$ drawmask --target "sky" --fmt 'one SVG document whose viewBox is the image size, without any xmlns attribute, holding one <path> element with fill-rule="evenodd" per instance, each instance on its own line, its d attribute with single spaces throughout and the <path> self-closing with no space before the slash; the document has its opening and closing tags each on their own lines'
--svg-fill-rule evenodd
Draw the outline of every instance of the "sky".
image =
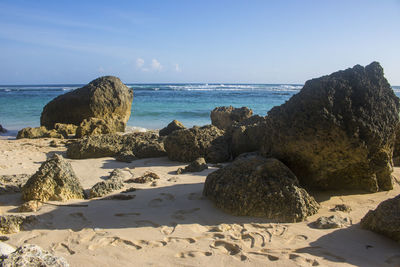
<svg viewBox="0 0 400 267">
<path fill-rule="evenodd" d="M 124 83 L 186 83 L 190 82 L 259 83 L 294 83 L 303 84 L 306 80 L 324 75 L 359 64 L 366 65 L 373 61 L 379 61 L 385 70 L 385 75 L 391 85 L 400 85 L 400 0 L 373 0 L 297 1 L 217 0 L 101 1 L 67 1 L 61 0 L 42 1 L 0 0 L 0 84 L 56 84 L 65 83 L 80 84 L 87 83 L 99 76 L 110 75 L 119 76 Z"/>
</svg>

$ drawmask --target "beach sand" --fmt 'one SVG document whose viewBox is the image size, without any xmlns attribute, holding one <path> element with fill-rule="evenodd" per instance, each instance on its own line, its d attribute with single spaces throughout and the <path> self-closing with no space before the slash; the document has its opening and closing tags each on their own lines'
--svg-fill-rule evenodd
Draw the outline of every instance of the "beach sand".
<svg viewBox="0 0 400 267">
<path fill-rule="evenodd" d="M 177 168 L 186 165 L 163 158 L 142 159 L 129 163 L 116 162 L 114 158 L 99 158 L 101 159 L 68 160 L 86 190 L 108 176 L 111 171 L 116 168 L 122 169 L 127 178 L 141 176 L 145 171 L 153 171 L 161 177 L 155 186 L 150 184 L 126 184 L 125 188 L 134 187 L 139 189 L 128 194 L 137 196 L 130 200 L 104 200 L 98 199 L 61 202 L 50 202 L 57 205 L 84 204 L 88 207 L 58 206 L 45 204 L 39 212 L 22 214 L 37 215 L 39 221 L 24 231 L 9 235 L 8 244 L 19 246 L 25 243 L 37 244 L 43 248 L 63 257 L 73 266 L 340 266 L 400 266 L 400 244 L 380 235 L 359 228 L 359 221 L 369 210 L 374 208 L 382 201 L 400 194 L 400 168 L 395 168 L 394 174 L 396 181 L 394 190 L 369 194 L 357 192 L 322 192 L 314 195 L 321 205 L 320 211 L 303 222 L 277 224 L 261 218 L 231 216 L 214 207 L 210 201 L 202 197 L 203 184 L 208 174 L 216 169 L 212 167 L 199 173 L 175 175 Z M 40 139 L 34 140 L 22 139 L 20 140 L 0 140 L 0 174 L 33 174 L 47 157 L 54 153 L 65 154 L 65 146 L 54 148 L 49 146 L 50 139 Z M 329 216 L 335 214 L 348 215 L 352 220 L 352 225 L 339 229 L 314 229 L 308 225 L 321 216 Z M 0 195 L 0 215 L 19 214 L 16 209 L 22 202 L 20 193 Z M 342 202 L 352 207 L 351 213 L 333 212 L 329 210 Z"/>
</svg>

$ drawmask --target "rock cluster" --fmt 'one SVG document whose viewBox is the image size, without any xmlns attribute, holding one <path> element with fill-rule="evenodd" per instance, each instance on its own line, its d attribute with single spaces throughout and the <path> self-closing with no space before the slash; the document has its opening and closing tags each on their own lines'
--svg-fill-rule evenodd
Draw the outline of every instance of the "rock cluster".
<svg viewBox="0 0 400 267">
<path fill-rule="evenodd" d="M 174 120 L 170 123 L 164 128 L 159 131 L 159 135 L 162 136 L 166 136 L 177 130 L 185 129 L 185 126 L 180 122 L 176 120 Z"/>
<path fill-rule="evenodd" d="M 42 126 L 53 129 L 56 123 L 72 124 L 79 126 L 85 119 L 89 121 L 92 118 L 104 119 L 110 127 L 116 131 L 124 131 L 127 122 L 130 116 L 133 97 L 133 91 L 123 84 L 117 77 L 109 76 L 104 76 L 96 79 L 83 87 L 59 96 L 48 103 L 43 109 L 40 121 Z"/>
<path fill-rule="evenodd" d="M 96 183 L 90 190 L 89 193 L 89 198 L 100 197 L 104 196 L 113 192 L 114 191 L 122 189 L 124 187 L 123 180 L 123 175 L 120 169 L 114 169 L 111 173 L 107 180 Z"/>
<path fill-rule="evenodd" d="M 69 265 L 65 259 L 61 257 L 56 256 L 47 251 L 43 250 L 43 249 L 36 245 L 30 244 L 25 244 L 17 249 L 17 250 L 10 254 L 4 259 L 0 262 L 3 267 L 25 266 L 58 267 L 68 267 Z"/>
<path fill-rule="evenodd" d="M 69 162 L 65 161 L 61 155 L 54 154 L 54 156 L 42 164 L 39 169 L 25 184 L 22 189 L 22 198 L 26 201 L 34 200 L 47 201 L 49 200 L 64 201 L 71 199 L 84 199 L 84 191 Z"/>
<path fill-rule="evenodd" d="M 400 104 L 391 87 L 384 77 L 382 68 L 376 61 L 365 67 L 359 65 L 343 71 L 339 71 L 327 76 L 307 81 L 301 91 L 284 104 L 269 111 L 266 120 L 266 128 L 262 151 L 264 156 L 273 156 L 284 162 L 296 175 L 302 184 L 311 187 L 322 189 L 337 189 L 341 188 L 356 189 L 361 189 L 373 192 L 392 189 L 391 165 L 395 136 L 395 129 L 399 122 Z"/>
<path fill-rule="evenodd" d="M 95 158 L 104 157 L 111 157 L 119 155 L 120 153 L 130 151 L 138 158 L 161 157 L 166 155 L 162 138 L 160 138 L 157 134 L 150 132 L 146 132 L 144 133 L 132 133 L 123 135 L 115 134 L 108 134 L 96 136 L 90 136 L 79 140 L 69 145 L 67 151 L 67 157 L 75 159 Z"/>
<path fill-rule="evenodd" d="M 240 122 L 251 117 L 253 113 L 253 111 L 247 107 L 235 108 L 231 106 L 224 106 L 222 107 L 217 107 L 212 111 L 210 115 L 212 123 L 212 124 L 220 129 L 227 131 L 230 129 L 233 124 Z"/>
<path fill-rule="evenodd" d="M 184 168 L 179 168 L 178 167 L 177 174 L 181 174 L 191 172 L 200 172 L 206 169 L 208 169 L 208 166 L 204 158 L 201 157 L 192 162 L 187 166 Z"/>
<path fill-rule="evenodd" d="M 281 222 L 295 222 L 302 221 L 308 216 L 315 214 L 319 207 L 318 203 L 304 189 L 300 187 L 296 176 L 281 162 L 276 159 L 271 158 L 267 159 L 259 156 L 237 158 L 233 163 L 218 170 L 208 175 L 206 179 L 203 191 L 203 195 L 212 200 L 216 206 L 226 211 L 235 215 L 264 217 Z"/>
<path fill-rule="evenodd" d="M 204 157 L 207 162 L 215 163 L 224 162 L 230 159 L 229 146 L 228 142 L 224 134 L 225 132 L 212 125 L 208 125 L 201 127 L 195 127 L 188 129 L 178 130 L 168 135 L 164 141 L 164 146 L 169 159 L 171 160 L 183 162 L 191 162 L 200 157 Z"/>
<path fill-rule="evenodd" d="M 400 195 L 391 199 L 386 200 L 379 204 L 375 210 L 370 210 L 360 222 L 361 227 L 384 235 L 396 241 L 400 242 Z"/>
</svg>

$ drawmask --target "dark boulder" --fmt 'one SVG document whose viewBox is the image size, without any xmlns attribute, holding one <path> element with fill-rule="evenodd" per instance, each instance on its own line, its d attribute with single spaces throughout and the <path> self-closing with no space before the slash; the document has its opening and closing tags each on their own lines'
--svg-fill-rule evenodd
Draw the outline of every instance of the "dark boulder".
<svg viewBox="0 0 400 267">
<path fill-rule="evenodd" d="M 56 123 L 73 124 L 79 126 L 85 119 L 96 118 L 106 120 L 110 127 L 118 131 L 124 131 L 127 122 L 130 116 L 133 97 L 133 91 L 123 84 L 118 77 L 106 76 L 95 79 L 87 85 L 83 87 L 59 96 L 48 103 L 43 110 L 40 121 L 42 126 L 53 129 Z"/>
<path fill-rule="evenodd" d="M 210 117 L 213 125 L 223 130 L 229 130 L 232 125 L 237 122 L 240 122 L 252 116 L 253 112 L 252 110 L 246 107 L 236 108 L 235 108 L 231 106 L 224 106 L 222 107 L 217 107 L 211 112 Z"/>
<path fill-rule="evenodd" d="M 100 197 L 104 196 L 113 192 L 114 191 L 122 189 L 124 186 L 123 179 L 123 175 L 120 169 L 114 169 L 106 180 L 97 183 L 90 189 L 89 194 L 89 198 Z"/>
<path fill-rule="evenodd" d="M 302 221 L 308 216 L 315 214 L 319 207 L 318 203 L 304 189 L 300 187 L 296 176 L 282 163 L 276 159 L 271 158 L 267 159 L 259 156 L 250 156 L 248 157 L 242 157 L 236 160 L 231 164 L 220 169 L 208 175 L 206 179 L 203 191 L 203 195 L 207 197 L 214 202 L 217 207 L 234 215 L 264 217 L 279 222 L 295 222 Z"/>
<path fill-rule="evenodd" d="M 339 71 L 327 76 L 307 81 L 301 91 L 284 104 L 269 111 L 266 120 L 265 137 L 262 152 L 263 156 L 272 156 L 284 162 L 298 177 L 302 185 L 323 189 L 361 189 L 373 192 L 380 190 L 389 190 L 393 188 L 391 175 L 392 171 L 391 163 L 395 137 L 395 127 L 399 122 L 399 101 L 384 76 L 382 67 L 376 61 L 365 67 L 359 65 L 343 71 Z"/>
<path fill-rule="evenodd" d="M 370 210 L 361 221 L 360 225 L 362 228 L 370 230 L 379 233 L 399 242 L 400 242 L 400 194 L 398 196 L 391 199 L 386 200 L 379 204 L 375 210 Z"/>
<path fill-rule="evenodd" d="M 26 201 L 35 200 L 46 201 L 50 200 L 61 201 L 65 201 L 71 199 L 84 199 L 84 192 L 82 187 L 72 168 L 71 164 L 65 160 L 61 155 L 54 154 L 54 156 L 42 164 L 38 171 L 26 182 L 22 189 L 22 198 Z"/>
<path fill-rule="evenodd" d="M 0 133 L 6 133 L 7 131 L 5 128 L 4 129 L 0 123 Z"/>
<path fill-rule="evenodd" d="M 225 132 L 212 125 L 207 125 L 202 127 L 195 127 L 188 129 L 178 130 L 168 135 L 164 141 L 164 145 L 170 160 L 185 162 L 191 162 L 200 157 L 204 157 L 207 162 L 215 163 L 228 161 L 230 159 L 229 146 L 228 142 L 224 134 Z"/>
<path fill-rule="evenodd" d="M 178 168 L 177 173 L 177 174 L 181 174 L 189 172 L 200 172 L 206 169 L 208 169 L 208 166 L 204 158 L 201 157 L 192 162 L 187 166 L 184 168 Z"/>
<path fill-rule="evenodd" d="M 146 132 L 144 133 L 134 133 L 122 135 L 116 134 L 110 134 L 91 136 L 75 141 L 68 146 L 67 153 L 67 157 L 75 159 L 95 158 L 104 157 L 111 157 L 116 156 L 123 152 L 131 152 L 138 158 L 162 157 L 166 155 L 162 139 L 156 134 L 152 132 Z"/>
<path fill-rule="evenodd" d="M 159 135 L 162 136 L 166 136 L 177 130 L 184 129 L 185 129 L 185 126 L 180 122 L 176 120 L 173 120 L 172 122 L 167 125 L 168 126 L 164 128 L 159 131 Z"/>
</svg>

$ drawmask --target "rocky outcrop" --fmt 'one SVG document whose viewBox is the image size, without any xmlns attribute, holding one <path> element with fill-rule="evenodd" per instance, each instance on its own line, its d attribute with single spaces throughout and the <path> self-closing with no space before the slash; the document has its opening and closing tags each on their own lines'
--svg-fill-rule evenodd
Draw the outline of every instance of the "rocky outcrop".
<svg viewBox="0 0 400 267">
<path fill-rule="evenodd" d="M 5 216 L 0 216 L 0 234 L 10 234 L 17 233 L 22 230 L 24 229 L 24 227 L 30 224 L 36 220 L 34 216 L 30 216 L 12 215 L 3 215 Z"/>
<path fill-rule="evenodd" d="M 42 126 L 53 129 L 56 123 L 73 124 L 79 126 L 85 119 L 96 118 L 105 120 L 111 127 L 117 131 L 124 131 L 127 122 L 130 116 L 133 97 L 133 91 L 123 84 L 118 77 L 106 76 L 95 79 L 87 85 L 83 87 L 59 96 L 48 103 L 43 110 L 40 121 Z"/>
<path fill-rule="evenodd" d="M 300 187 L 296 176 L 281 162 L 276 159 L 271 158 L 267 159 L 259 156 L 251 156 L 247 157 L 242 157 L 236 160 L 231 164 L 220 169 L 208 175 L 206 179 L 203 191 L 203 195 L 207 197 L 214 202 L 217 207 L 234 215 L 251 216 L 263 217 L 280 222 L 295 222 L 302 221 L 308 216 L 315 214 L 319 207 L 318 203 L 304 189 Z"/>
<path fill-rule="evenodd" d="M 362 228 L 367 229 L 386 236 L 396 241 L 400 242 L 400 195 L 391 199 L 386 200 L 379 204 L 375 210 L 370 210 L 361 221 L 360 225 Z"/>
<path fill-rule="evenodd" d="M 229 146 L 228 142 L 224 135 L 225 132 L 212 125 L 207 125 L 202 127 L 198 127 L 196 126 L 190 129 L 178 130 L 168 135 L 164 141 L 164 145 L 169 159 L 171 160 L 185 162 L 191 162 L 200 157 L 204 157 L 207 162 L 215 163 L 228 161 L 230 159 Z"/>
<path fill-rule="evenodd" d="M 69 265 L 65 259 L 61 257 L 56 256 L 47 251 L 43 250 L 43 249 L 36 245 L 30 244 L 25 244 L 20 247 L 14 252 L 8 255 L 7 258 L 3 259 L 0 266 L 6 267 L 25 266 L 34 267 L 32 266 L 49 267 L 68 267 Z"/>
<path fill-rule="evenodd" d="M 212 111 L 210 115 L 212 123 L 212 125 L 214 125 L 220 129 L 225 130 L 225 131 L 229 130 L 234 123 L 237 123 L 242 121 L 251 117 L 253 113 L 253 111 L 247 107 L 235 108 L 231 106 L 225 106 L 221 107 L 217 107 Z"/>
<path fill-rule="evenodd" d="M 208 169 L 208 166 L 204 158 L 201 157 L 192 162 L 187 166 L 184 168 L 179 168 L 178 167 L 177 174 L 181 174 L 191 172 L 200 172 L 206 169 Z"/>
<path fill-rule="evenodd" d="M 5 128 L 4 129 L 0 123 L 0 133 L 6 133 L 7 131 Z"/>
<path fill-rule="evenodd" d="M 130 151 L 123 151 L 119 153 L 118 153 L 116 157 L 115 156 L 116 161 L 130 163 L 138 158 L 132 153 L 134 152 Z"/>
<path fill-rule="evenodd" d="M 376 61 L 365 67 L 359 65 L 343 71 L 339 71 L 327 76 L 307 81 L 301 91 L 284 104 L 274 108 L 268 112 L 264 142 L 262 151 L 264 156 L 272 156 L 284 162 L 296 175 L 304 186 L 321 189 L 361 189 L 373 192 L 380 190 L 389 190 L 393 188 L 391 175 L 392 169 L 391 163 L 395 136 L 395 127 L 399 122 L 399 101 L 383 74 L 383 69 Z"/>
<path fill-rule="evenodd" d="M 352 222 L 350 218 L 346 216 L 334 215 L 332 215 L 328 217 L 327 216 L 323 216 L 319 217 L 316 221 L 311 224 L 312 227 L 319 229 L 330 229 L 346 227 L 346 226 L 350 226 Z"/>
<path fill-rule="evenodd" d="M 89 136 L 105 134 L 116 132 L 116 130 L 111 127 L 110 126 L 105 120 L 96 118 L 89 118 L 91 119 L 86 119 L 77 127 L 76 134 L 76 138 L 81 138 L 85 136 Z"/>
<path fill-rule="evenodd" d="M 238 123 L 233 124 L 230 130 L 230 134 L 231 152 L 234 158 L 235 157 L 243 153 L 253 152 L 260 150 L 263 143 L 264 136 L 267 134 L 265 127 L 265 118 L 258 115 L 255 115 L 251 117 Z"/>
<path fill-rule="evenodd" d="M 180 122 L 176 120 L 173 120 L 172 122 L 167 125 L 168 126 L 164 128 L 159 131 L 159 135 L 162 136 L 166 136 L 177 130 L 185 129 L 185 126 Z"/>
<path fill-rule="evenodd" d="M 15 193 L 20 192 L 22 187 L 31 176 L 32 175 L 26 174 L 19 174 L 15 175 L 0 175 L 0 194 L 7 193 Z"/>
<path fill-rule="evenodd" d="M 76 134 L 77 126 L 72 124 L 68 124 L 56 123 L 54 127 L 55 130 L 66 138 L 68 138 L 70 135 L 75 136 Z"/>
<path fill-rule="evenodd" d="M 107 180 L 96 183 L 90 190 L 89 194 L 89 198 L 100 197 L 104 196 L 113 192 L 114 191 L 122 189 L 124 187 L 123 180 L 123 175 L 120 169 L 114 169 L 111 173 Z"/>
<path fill-rule="evenodd" d="M 18 139 L 27 138 L 31 139 L 44 138 L 64 138 L 64 136 L 56 130 L 55 129 L 49 130 L 46 127 L 42 126 L 41 127 L 37 127 L 33 128 L 29 127 L 23 129 L 19 131 L 16 138 Z"/>
<path fill-rule="evenodd" d="M 134 133 L 122 135 L 116 134 L 110 134 L 95 136 L 90 136 L 77 141 L 69 145 L 67 151 L 67 157 L 75 159 L 95 158 L 106 157 L 111 157 L 116 156 L 120 153 L 130 151 L 138 158 L 161 157 L 166 155 L 162 138 L 160 138 L 157 134 L 150 132 L 146 132 L 144 133 Z"/>
<path fill-rule="evenodd" d="M 62 156 L 55 154 L 52 158 L 43 163 L 39 169 L 25 184 L 22 189 L 22 198 L 26 201 L 35 200 L 46 201 L 50 200 L 61 201 L 65 201 L 71 199 L 84 199 L 84 191 L 70 164 L 64 160 Z"/>
</svg>

